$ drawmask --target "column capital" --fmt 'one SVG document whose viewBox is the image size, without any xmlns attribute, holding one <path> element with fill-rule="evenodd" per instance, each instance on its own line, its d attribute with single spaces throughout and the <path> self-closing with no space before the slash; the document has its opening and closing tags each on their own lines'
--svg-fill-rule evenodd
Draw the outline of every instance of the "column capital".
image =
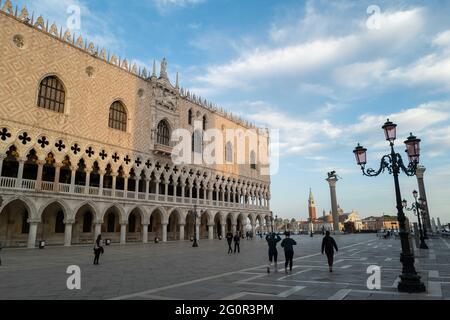
<svg viewBox="0 0 450 320">
<path fill-rule="evenodd" d="M 65 218 L 64 223 L 66 225 L 71 225 L 75 224 L 75 219 L 68 219 L 66 220 Z"/>
<path fill-rule="evenodd" d="M 328 178 L 325 180 L 329 183 L 330 187 L 335 187 L 338 180 L 335 178 Z"/>
<path fill-rule="evenodd" d="M 423 166 L 419 165 L 416 170 L 416 174 L 417 178 L 422 179 L 423 179 L 425 171 L 426 171 L 426 168 Z"/>
<path fill-rule="evenodd" d="M 37 224 L 41 223 L 41 220 L 35 219 L 28 219 L 27 221 L 30 225 L 33 224 Z"/>
</svg>

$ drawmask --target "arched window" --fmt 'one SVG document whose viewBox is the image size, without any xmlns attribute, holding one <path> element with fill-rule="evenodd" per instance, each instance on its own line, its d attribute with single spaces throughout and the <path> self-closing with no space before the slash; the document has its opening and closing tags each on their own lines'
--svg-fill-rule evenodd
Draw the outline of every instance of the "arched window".
<svg viewBox="0 0 450 320">
<path fill-rule="evenodd" d="M 202 153 L 202 148 L 203 136 L 201 131 L 196 129 L 192 135 L 192 151 L 196 153 Z"/>
<path fill-rule="evenodd" d="M 55 233 L 64 233 L 65 229 L 64 220 L 64 213 L 61 211 L 59 211 L 56 216 L 55 227 Z"/>
<path fill-rule="evenodd" d="M 169 146 L 170 144 L 170 129 L 168 124 L 167 121 L 163 120 L 159 122 L 157 130 L 157 143 L 161 145 L 164 145 Z"/>
<path fill-rule="evenodd" d="M 92 230 L 92 213 L 90 212 L 86 212 L 83 218 L 83 233 L 90 233 Z"/>
<path fill-rule="evenodd" d="M 64 113 L 65 97 L 65 90 L 63 85 L 61 81 L 55 76 L 48 76 L 42 80 L 39 87 L 38 100 L 37 105 L 39 107 L 47 109 L 61 113 Z"/>
<path fill-rule="evenodd" d="M 251 169 L 255 169 L 256 171 L 256 153 L 253 151 L 251 151 L 250 156 L 250 165 Z"/>
<path fill-rule="evenodd" d="M 207 115 L 203 116 L 203 123 L 202 121 L 203 127 L 204 132 L 207 128 L 207 120 L 206 116 Z"/>
<path fill-rule="evenodd" d="M 193 112 L 191 108 L 188 112 L 188 124 L 191 125 L 193 124 Z"/>
<path fill-rule="evenodd" d="M 228 163 L 232 163 L 233 161 L 233 146 L 231 142 L 227 142 L 226 147 L 226 162 Z"/>
<path fill-rule="evenodd" d="M 109 127 L 114 129 L 119 130 L 126 132 L 127 128 L 127 113 L 124 105 L 119 101 L 115 101 L 111 106 L 110 108 L 109 115 Z"/>
<path fill-rule="evenodd" d="M 113 213 L 109 213 L 107 220 L 107 231 L 108 233 L 112 233 L 115 232 L 115 214 Z"/>
</svg>

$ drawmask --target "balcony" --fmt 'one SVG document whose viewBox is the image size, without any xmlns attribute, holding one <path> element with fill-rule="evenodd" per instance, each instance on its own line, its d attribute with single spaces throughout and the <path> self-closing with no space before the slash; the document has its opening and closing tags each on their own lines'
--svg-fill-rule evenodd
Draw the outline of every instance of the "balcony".
<svg viewBox="0 0 450 320">
<path fill-rule="evenodd" d="M 43 181 L 39 183 L 34 180 L 30 180 L 22 179 L 20 183 L 18 178 L 0 177 L 0 190 L 6 190 L 24 192 L 49 193 L 53 193 L 58 195 L 65 194 L 73 196 L 81 196 L 91 198 L 123 199 L 135 202 L 160 203 L 164 205 L 170 204 L 177 205 L 198 205 L 206 207 L 212 207 L 261 210 L 267 211 L 270 207 L 250 204 L 236 203 L 207 199 L 202 199 L 190 198 L 179 196 L 155 194 L 142 192 L 118 190 L 103 188 L 101 191 L 98 187 L 74 185 L 60 183 L 55 186 L 54 182 Z"/>
<path fill-rule="evenodd" d="M 169 156 L 172 154 L 173 148 L 172 146 L 163 145 L 159 144 L 155 144 L 154 147 L 154 153 L 157 154 L 168 156 Z"/>
</svg>

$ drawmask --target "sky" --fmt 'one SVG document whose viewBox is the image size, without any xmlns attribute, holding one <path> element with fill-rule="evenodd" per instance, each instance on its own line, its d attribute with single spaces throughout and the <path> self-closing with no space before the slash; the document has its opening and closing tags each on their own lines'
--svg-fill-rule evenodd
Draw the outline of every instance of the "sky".
<svg viewBox="0 0 450 320">
<path fill-rule="evenodd" d="M 450 2 L 446 1 L 338 0 L 333 1 L 255 0 L 107 0 L 21 0 L 16 2 L 60 25 L 66 25 L 73 15 L 73 4 L 80 9 L 80 28 L 74 32 L 115 53 L 150 69 L 154 60 L 167 59 L 169 75 L 173 82 L 178 71 L 181 86 L 202 97 L 256 124 L 279 132 L 279 141 L 273 141 L 278 151 L 272 154 L 279 158 L 279 169 L 271 177 L 272 209 L 279 217 L 306 219 L 309 189 L 312 188 L 319 214 L 331 207 L 327 173 L 334 169 L 342 179 L 337 184 L 338 203 L 346 213 L 356 209 L 362 217 L 396 213 L 393 177 L 387 173 L 375 178 L 364 177 L 355 162 L 352 152 L 358 141 L 368 149 L 369 167 L 378 168 L 381 157 L 390 151 L 381 127 L 388 118 L 398 124 L 397 152 L 404 154 L 404 141 L 411 131 L 423 141 L 421 163 L 426 167 L 425 180 L 431 217 L 440 217 L 442 222 L 450 223 L 450 18 Z M 413 189 L 417 189 L 417 179 L 403 174 L 400 178 L 402 197 L 411 202 Z"/>
</svg>

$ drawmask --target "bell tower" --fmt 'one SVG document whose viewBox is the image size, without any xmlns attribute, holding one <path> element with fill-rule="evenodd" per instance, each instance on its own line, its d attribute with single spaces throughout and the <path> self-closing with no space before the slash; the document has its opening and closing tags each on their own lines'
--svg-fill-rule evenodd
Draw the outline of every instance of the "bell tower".
<svg viewBox="0 0 450 320">
<path fill-rule="evenodd" d="M 308 202 L 308 209 L 310 221 L 313 222 L 317 219 L 315 202 L 314 199 L 312 192 L 311 188 Z"/>
</svg>

